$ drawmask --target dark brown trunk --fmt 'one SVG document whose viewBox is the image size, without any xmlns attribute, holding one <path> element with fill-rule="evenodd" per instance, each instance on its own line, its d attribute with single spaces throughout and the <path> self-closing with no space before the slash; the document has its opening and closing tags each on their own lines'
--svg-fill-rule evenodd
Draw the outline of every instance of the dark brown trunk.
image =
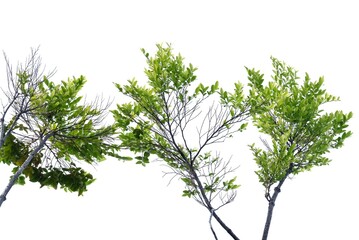
<svg viewBox="0 0 359 240">
<path fill-rule="evenodd" d="M 262 238 L 262 240 L 267 240 L 271 222 L 272 217 L 275 204 L 278 195 L 281 191 L 281 188 L 284 182 L 287 178 L 293 171 L 294 164 L 292 162 L 286 172 L 286 174 L 283 178 L 274 189 L 274 192 L 269 201 L 268 208 L 267 217 L 263 233 Z"/>
</svg>

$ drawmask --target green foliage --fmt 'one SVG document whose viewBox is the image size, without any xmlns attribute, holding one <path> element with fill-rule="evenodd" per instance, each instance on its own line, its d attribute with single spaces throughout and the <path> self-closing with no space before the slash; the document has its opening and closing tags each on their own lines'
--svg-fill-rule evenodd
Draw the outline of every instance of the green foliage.
<svg viewBox="0 0 359 240">
<path fill-rule="evenodd" d="M 35 105 L 43 107 L 36 110 L 36 114 L 46 128 L 45 131 L 51 131 L 55 132 L 54 137 L 50 139 L 51 143 L 57 150 L 57 157 L 70 160 L 72 156 L 79 160 L 83 160 L 89 163 L 96 161 L 105 159 L 105 154 L 113 152 L 113 145 L 107 144 L 105 140 L 115 132 L 114 127 L 98 127 L 103 119 L 103 115 L 104 108 L 96 103 L 89 105 L 84 105 L 80 104 L 82 97 L 78 96 L 80 91 L 86 82 L 85 77 L 81 76 L 79 78 L 75 78 L 64 81 L 57 85 L 45 78 L 40 85 L 40 91 L 37 97 L 33 99 Z"/>
<path fill-rule="evenodd" d="M 73 165 L 73 167 L 61 169 L 55 168 L 49 168 L 51 169 L 43 168 L 36 168 L 34 172 L 30 178 L 30 181 L 35 182 L 39 182 L 42 188 L 44 186 L 49 186 L 55 188 L 56 190 L 59 184 L 65 191 L 76 192 L 80 195 L 85 191 L 87 191 L 87 186 L 95 181 L 92 175 L 88 173 L 82 169 Z"/>
<path fill-rule="evenodd" d="M 26 159 L 29 153 L 29 149 L 25 144 L 14 137 L 14 135 L 10 134 L 6 139 L 4 144 L 0 150 L 0 162 L 7 164 L 7 165 L 14 164 L 18 166 L 22 166 L 21 165 Z"/>
<path fill-rule="evenodd" d="M 209 87 L 200 83 L 197 87 L 191 86 L 197 78 L 195 74 L 196 68 L 191 64 L 185 66 L 183 57 L 179 54 L 174 56 L 170 45 L 165 46 L 157 45 L 157 51 L 154 57 L 142 49 L 147 61 L 148 67 L 144 70 L 148 80 L 148 86 L 140 86 L 135 79 L 129 80 L 127 85 L 115 84 L 118 90 L 123 94 L 131 98 L 132 102 L 119 104 L 116 110 L 112 112 L 119 130 L 120 148 L 126 149 L 135 154 L 136 163 L 144 166 L 150 162 L 150 157 L 154 156 L 164 161 L 174 174 L 179 176 L 185 184 L 183 196 L 192 197 L 206 205 L 203 194 L 211 201 L 213 196 L 220 191 L 230 192 L 239 186 L 234 184 L 235 178 L 227 181 L 223 178 L 228 172 L 226 164 L 219 175 L 213 171 L 220 171 L 221 160 L 217 157 L 213 157 L 210 152 L 202 153 L 203 149 L 210 144 L 223 141 L 231 133 L 244 130 L 246 126 L 245 122 L 237 130 L 231 130 L 235 124 L 245 119 L 243 112 L 247 110 L 245 106 L 242 86 L 238 82 L 234 93 L 227 92 L 220 88 L 218 81 Z M 201 114 L 199 109 L 203 101 L 214 96 L 220 97 L 222 104 L 219 110 L 210 109 L 204 118 L 202 127 L 194 127 L 190 123 Z M 129 160 L 131 156 L 121 156 L 120 160 Z M 198 140 L 193 141 L 197 136 Z"/>
<path fill-rule="evenodd" d="M 104 160 L 106 155 L 116 156 L 117 147 L 111 143 L 112 136 L 115 132 L 114 126 L 100 126 L 107 106 L 103 106 L 101 101 L 88 104 L 81 103 L 82 97 L 78 95 L 86 82 L 85 77 L 73 78 L 56 85 L 45 76 L 41 81 L 35 83 L 27 71 L 17 73 L 20 94 L 17 101 L 26 103 L 27 110 L 21 113 L 25 117 L 16 119 L 16 114 L 6 126 L 14 126 L 0 150 L 0 162 L 10 165 L 14 165 L 13 173 L 19 170 L 36 146 L 34 142 L 39 143 L 44 136 L 51 135 L 41 150 L 34 157 L 18 178 L 17 183 L 23 185 L 27 177 L 31 182 L 39 182 L 41 186 L 49 186 L 56 189 L 59 184 L 63 190 L 77 192 L 80 196 L 94 180 L 93 176 L 77 166 L 74 161 L 84 161 L 91 164 Z"/>
<path fill-rule="evenodd" d="M 213 94 L 218 87 L 218 82 L 209 88 L 200 83 L 193 93 L 189 94 L 189 88 L 196 78 L 195 74 L 196 69 L 191 64 L 184 66 L 182 55 L 173 56 L 171 46 L 165 47 L 157 44 L 158 50 L 154 58 L 150 57 L 148 53 L 141 49 L 147 59 L 148 67 L 145 72 L 148 78 L 148 83 L 149 87 L 139 86 L 137 81 L 133 79 L 128 81 L 128 85 L 122 86 L 119 84 L 115 84 L 119 91 L 125 95 L 130 97 L 135 101 L 131 103 L 125 103 L 117 106 L 117 110 L 113 111 L 117 126 L 121 129 L 119 137 L 121 141 L 121 146 L 135 153 L 142 153 L 135 157 L 139 163 L 145 165 L 148 161 L 149 154 L 155 154 L 167 161 L 173 166 L 172 157 L 178 153 L 172 152 L 166 152 L 174 147 L 180 150 L 179 146 L 174 146 L 163 137 L 154 127 L 162 128 L 166 125 L 174 121 L 172 113 L 176 111 L 175 107 L 179 107 L 194 101 L 195 96 Z M 175 98 L 179 103 L 174 102 Z M 171 130 L 169 129 L 158 129 L 161 130 Z"/>
<path fill-rule="evenodd" d="M 42 153 L 38 153 L 32 160 L 29 166 L 27 166 L 17 180 L 16 183 L 21 185 L 25 185 L 27 177 L 32 182 L 40 182 L 41 187 L 46 186 L 52 187 L 56 189 L 59 184 L 66 191 L 76 192 L 80 195 L 87 190 L 87 186 L 95 180 L 92 175 L 79 168 L 73 163 L 69 164 L 72 166 L 65 168 L 55 168 L 51 166 L 41 167 L 41 162 L 44 156 Z M 12 171 L 15 174 L 30 154 L 30 147 L 21 142 L 12 135 L 10 135 L 6 140 L 4 145 L 0 150 L 0 161 L 9 165 L 15 165 Z"/>
<path fill-rule="evenodd" d="M 10 134 L 6 139 L 4 144 L 2 148 L 0 148 L 0 162 L 4 163 L 8 165 L 16 165 L 13 169 L 14 174 L 25 161 L 31 152 L 31 149 L 28 144 L 26 144 L 18 140 L 14 135 Z M 31 164 L 25 168 L 22 175 L 18 179 L 16 183 L 23 185 L 25 184 L 25 177 L 31 177 L 32 173 L 33 173 L 34 169 L 38 168 L 41 163 L 41 159 L 44 155 L 40 153 L 35 155 L 31 162 Z"/>
<path fill-rule="evenodd" d="M 73 192 L 77 192 L 80 196 L 86 191 L 88 185 L 95 181 L 94 177 L 89 173 L 78 167 L 74 164 L 72 164 L 71 167 L 66 168 L 42 167 L 37 167 L 29 166 L 18 179 L 16 183 L 21 185 L 25 185 L 25 179 L 28 178 L 32 182 L 39 182 L 41 187 L 47 186 L 55 189 L 59 186 L 66 191 Z M 14 167 L 12 171 L 14 173 L 18 171 L 19 167 Z"/>
<path fill-rule="evenodd" d="M 264 140 L 263 141 L 268 150 L 263 150 L 252 145 L 250 147 L 254 155 L 255 160 L 259 167 L 257 174 L 260 180 L 266 188 L 279 181 L 285 176 L 290 164 L 294 165 L 292 173 L 296 174 L 305 170 L 309 170 L 315 166 L 327 165 L 330 161 L 325 155 L 332 148 L 338 148 L 342 146 L 345 139 L 351 135 L 351 131 L 345 130 L 348 126 L 348 120 L 352 117 L 352 113 L 345 114 L 341 111 L 337 111 L 329 113 L 324 112 L 323 104 L 334 101 L 339 101 L 339 98 L 328 94 L 323 87 L 324 78 L 320 77 L 318 81 L 312 81 L 307 73 L 301 85 L 299 82 L 299 78 L 296 71 L 292 68 L 272 57 L 273 67 L 273 73 L 272 80 L 265 86 L 263 76 L 260 72 L 253 69 L 247 69 L 251 89 L 250 93 L 252 109 L 252 115 L 254 123 L 260 131 L 270 136 L 271 140 L 271 145 Z"/>
<path fill-rule="evenodd" d="M 235 177 L 227 181 L 225 181 L 223 182 L 223 186 L 224 186 L 226 191 L 232 190 L 236 189 L 240 187 L 240 185 L 235 184 L 236 178 L 237 177 Z"/>
<path fill-rule="evenodd" d="M 222 89 L 223 88 L 219 89 L 220 100 L 222 104 L 226 105 L 231 107 L 231 116 L 235 116 L 238 111 L 245 112 L 249 109 L 249 104 L 248 99 L 245 99 L 245 96 L 243 92 L 243 86 L 244 85 L 239 82 L 238 82 L 234 84 L 235 86 L 234 91 L 235 92 L 231 93 Z M 247 125 L 247 123 L 244 123 L 240 130 L 243 130 Z"/>
</svg>

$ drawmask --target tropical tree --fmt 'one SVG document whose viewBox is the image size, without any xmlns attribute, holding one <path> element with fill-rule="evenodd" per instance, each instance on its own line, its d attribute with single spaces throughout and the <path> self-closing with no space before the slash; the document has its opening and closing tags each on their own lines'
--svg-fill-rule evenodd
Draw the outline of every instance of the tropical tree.
<svg viewBox="0 0 359 240">
<path fill-rule="evenodd" d="M 131 102 L 119 104 L 113 114 L 120 132 L 119 137 L 122 149 L 127 149 L 135 154 L 136 163 L 144 165 L 149 164 L 152 155 L 164 162 L 169 169 L 166 173 L 180 178 L 184 184 L 183 196 L 195 199 L 199 203 L 208 210 L 210 216 L 210 228 L 215 238 L 218 239 L 211 223 L 214 217 L 233 239 L 239 239 L 217 214 L 217 210 L 234 200 L 236 194 L 235 190 L 240 186 L 235 183 L 235 177 L 228 177 L 236 169 L 231 166 L 229 160 L 225 160 L 217 153 L 212 153 L 210 145 L 222 142 L 236 132 L 244 130 L 247 124 L 245 120 L 249 117 L 249 107 L 245 99 L 241 83 L 235 84 L 235 91 L 231 93 L 219 88 L 218 82 L 210 86 L 200 84 L 196 87 L 191 86 L 196 81 L 195 69 L 190 63 L 188 66 L 184 65 L 182 56 L 173 54 L 171 46 L 157 45 L 157 51 L 154 57 L 150 57 L 146 51 L 142 50 L 147 60 L 148 68 L 144 70 L 148 80 L 148 86 L 140 86 L 135 79 L 129 80 L 127 85 L 115 84 L 119 91 L 130 98 Z M 211 99 L 218 99 L 221 104 L 203 105 Z M 119 159 L 129 160 L 133 157 L 123 156 Z M 203 108 L 207 106 L 207 111 Z"/>
<path fill-rule="evenodd" d="M 264 85 L 264 75 L 254 69 L 247 68 L 250 84 L 251 114 L 254 123 L 260 131 L 270 137 L 270 142 L 262 139 L 266 149 L 257 148 L 253 143 L 251 149 L 259 169 L 255 172 L 265 189 L 265 197 L 268 202 L 268 211 L 262 239 L 267 239 L 275 203 L 282 186 L 288 176 L 309 170 L 315 166 L 321 166 L 329 164 L 330 160 L 326 155 L 330 150 L 343 146 L 344 140 L 350 136 L 351 132 L 347 130 L 349 120 L 352 116 L 351 112 L 346 114 L 341 111 L 326 112 L 324 104 L 334 101 L 339 101 L 339 98 L 328 94 L 323 87 L 324 78 L 320 77 L 318 81 L 312 81 L 307 73 L 301 83 L 295 69 L 272 57 L 273 73 L 272 80 Z"/>
<path fill-rule="evenodd" d="M 5 55 L 7 75 L 7 81 L 1 84 L 2 93 L 1 97 L 2 107 L 0 114 L 0 162 L 12 166 L 12 175 L 8 184 L 0 196 L 0 207 L 6 199 L 7 194 L 15 183 L 23 185 L 26 179 L 32 182 L 38 182 L 42 186 L 49 186 L 55 189 L 59 186 L 66 191 L 76 192 L 80 195 L 87 190 L 87 186 L 94 181 L 94 177 L 79 166 L 78 163 L 85 162 L 89 164 L 94 164 L 99 161 L 104 160 L 106 155 L 113 154 L 116 147 L 112 142 L 112 136 L 115 131 L 113 126 L 104 126 L 102 122 L 110 103 L 99 98 L 90 103 L 86 103 L 79 94 L 86 81 L 85 77 L 71 78 L 58 84 L 56 84 L 49 79 L 54 72 L 45 75 L 37 49 L 32 51 L 29 58 L 14 71 L 7 57 Z"/>
</svg>

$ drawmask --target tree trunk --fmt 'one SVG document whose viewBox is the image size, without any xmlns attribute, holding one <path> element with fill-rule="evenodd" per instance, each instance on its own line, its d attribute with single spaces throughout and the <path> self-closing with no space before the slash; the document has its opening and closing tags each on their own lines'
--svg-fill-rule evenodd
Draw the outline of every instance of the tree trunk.
<svg viewBox="0 0 359 240">
<path fill-rule="evenodd" d="M 284 182 L 291 173 L 292 173 L 294 165 L 295 164 L 291 163 L 287 171 L 286 170 L 286 174 L 283 178 L 274 189 L 274 192 L 269 202 L 268 207 L 267 217 L 263 233 L 262 238 L 262 240 L 267 240 L 271 222 L 272 217 L 275 204 L 275 202 L 279 193 L 281 192 L 281 188 Z"/>
<path fill-rule="evenodd" d="M 17 171 L 10 180 L 4 191 L 0 196 L 0 208 L 6 199 L 6 197 L 9 192 L 13 186 L 16 182 L 19 177 L 26 168 L 31 162 L 35 155 L 43 148 L 45 143 L 53 134 L 54 133 L 51 133 L 47 135 L 42 139 L 41 139 L 38 146 L 30 153 L 28 157 L 25 161 L 19 168 Z"/>
</svg>

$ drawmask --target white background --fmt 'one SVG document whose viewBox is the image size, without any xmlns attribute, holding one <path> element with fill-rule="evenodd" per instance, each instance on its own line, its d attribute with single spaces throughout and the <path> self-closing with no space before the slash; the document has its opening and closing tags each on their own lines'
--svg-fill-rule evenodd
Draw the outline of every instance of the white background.
<svg viewBox="0 0 359 240">
<path fill-rule="evenodd" d="M 329 156 L 333 161 L 329 166 L 321 167 L 299 175 L 284 184 L 276 205 L 269 238 L 274 240 L 319 239 L 359 239 L 357 228 L 359 223 L 358 170 L 358 98 L 359 37 L 358 33 L 359 11 L 356 1 L 343 0 L 339 1 L 170 1 L 107 1 L 78 1 L 0 0 L 0 49 L 6 53 L 14 64 L 25 59 L 32 47 L 40 46 L 40 54 L 49 70 L 56 67 L 58 71 L 53 80 L 58 81 L 74 76 L 85 75 L 89 81 L 83 93 L 91 97 L 100 94 L 115 98 L 115 102 L 124 102 L 112 82 L 124 83 L 133 76 L 144 84 L 145 59 L 139 49 L 144 48 L 154 54 L 156 43 L 168 42 L 190 62 L 199 68 L 197 73 L 199 81 L 209 84 L 217 80 L 228 89 L 237 81 L 247 83 L 244 66 L 260 68 L 269 79 L 271 72 L 270 55 L 278 58 L 299 70 L 302 76 L 306 71 L 315 79 L 325 75 L 325 86 L 330 93 L 341 97 L 342 102 L 331 105 L 333 109 L 355 112 L 349 126 L 354 133 L 343 148 L 332 152 Z M 169 178 L 162 178 L 163 168 L 156 163 L 145 168 L 131 162 L 124 163 L 111 158 L 91 170 L 97 178 L 83 197 L 57 190 L 39 188 L 38 184 L 30 183 L 24 186 L 15 186 L 0 210 L 0 239 L 56 240 L 69 239 L 167 239 L 213 239 L 208 226 L 208 212 L 193 200 L 181 197 L 182 185 L 178 180 L 167 186 Z M 254 173 L 255 167 L 250 153 L 246 145 L 258 140 L 259 135 L 256 131 L 250 130 L 216 147 L 241 166 L 236 173 L 240 187 L 236 201 L 217 212 L 242 240 L 260 239 L 266 215 L 267 203 L 263 195 L 263 190 Z M 6 166 L 0 166 L 0 191 L 6 186 L 10 172 Z M 6 84 L 5 65 L 2 57 L 0 64 L 0 84 Z M 220 239 L 231 239 L 216 224 Z"/>
</svg>

